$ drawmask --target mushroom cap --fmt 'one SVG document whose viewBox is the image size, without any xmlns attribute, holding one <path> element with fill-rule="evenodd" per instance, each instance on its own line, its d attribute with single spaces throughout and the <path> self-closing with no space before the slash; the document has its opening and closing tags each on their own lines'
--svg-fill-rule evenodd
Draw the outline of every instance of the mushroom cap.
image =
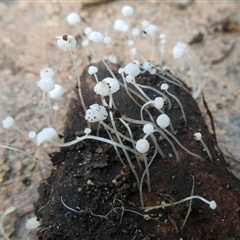
<svg viewBox="0 0 240 240">
<path fill-rule="evenodd" d="M 56 130 L 54 128 L 48 127 L 50 128 L 45 128 L 37 134 L 36 139 L 36 145 L 38 146 L 42 144 L 43 142 L 52 140 L 53 139 L 58 136 Z"/>
<path fill-rule="evenodd" d="M 131 62 L 127 64 L 124 68 L 124 72 L 128 75 L 133 75 L 131 76 L 135 77 L 140 74 L 140 70 L 139 65 Z"/>
<path fill-rule="evenodd" d="M 120 89 L 120 85 L 117 79 L 109 77 L 108 77 L 104 79 L 103 78 L 103 82 L 104 82 L 108 83 L 110 88 L 111 94 L 115 93 L 116 92 Z"/>
<path fill-rule="evenodd" d="M 128 5 L 124 5 L 126 6 L 123 6 L 122 11 L 121 11 L 123 16 L 126 17 L 131 17 L 129 16 L 133 15 L 134 11 L 133 7 Z"/>
<path fill-rule="evenodd" d="M 201 141 L 202 135 L 200 132 L 198 132 L 194 134 L 194 136 L 195 140 L 199 141 L 200 139 Z"/>
<path fill-rule="evenodd" d="M 146 123 L 148 124 L 145 124 L 143 128 L 143 132 L 146 134 L 150 134 L 154 132 L 154 128 L 152 124 L 150 123 Z"/>
<path fill-rule="evenodd" d="M 125 21 L 121 19 L 117 19 L 116 21 L 115 19 L 114 25 L 114 29 L 115 31 L 124 32 L 124 33 L 128 31 L 129 27 L 126 21 Z"/>
<path fill-rule="evenodd" d="M 88 71 L 89 74 L 91 75 L 98 72 L 98 68 L 94 66 L 89 66 Z"/>
<path fill-rule="evenodd" d="M 178 59 L 182 57 L 184 53 L 186 48 L 186 44 L 183 42 L 179 42 L 173 47 L 172 52 L 174 59 Z"/>
<path fill-rule="evenodd" d="M 145 139 L 141 139 L 137 141 L 136 144 L 136 150 L 141 153 L 145 153 L 149 150 L 150 146 L 148 141 Z"/>
<path fill-rule="evenodd" d="M 94 42 L 99 43 L 103 42 L 104 38 L 104 35 L 101 33 L 96 31 L 92 31 L 88 36 L 88 39 Z"/>
<path fill-rule="evenodd" d="M 12 117 L 8 116 L 3 120 L 2 119 L 2 124 L 3 128 L 7 129 L 11 128 L 14 123 L 14 119 Z"/>
<path fill-rule="evenodd" d="M 49 92 L 49 94 L 50 98 L 55 99 L 57 99 L 61 97 L 64 93 L 64 89 L 61 85 L 57 84 L 55 84 L 55 86 L 53 90 Z"/>
<path fill-rule="evenodd" d="M 58 47 L 62 50 L 65 51 L 71 51 L 75 48 L 77 43 L 75 37 L 71 35 L 64 35 L 62 36 L 57 36 L 56 39 L 58 39 L 57 42 Z"/>
<path fill-rule="evenodd" d="M 45 68 L 41 69 L 39 76 L 40 74 L 40 78 L 42 78 L 47 77 L 52 78 L 54 74 L 54 71 L 50 68 Z"/>
<path fill-rule="evenodd" d="M 78 21 L 79 23 L 81 19 L 78 13 L 74 12 L 70 13 L 69 13 L 66 19 L 69 25 L 74 25 L 78 23 Z"/>
<path fill-rule="evenodd" d="M 164 103 L 164 101 L 162 97 L 156 97 L 154 101 L 154 105 L 157 109 L 161 109 L 163 107 Z"/>
<path fill-rule="evenodd" d="M 157 123 L 159 127 L 163 128 L 167 128 L 169 126 L 170 122 L 170 118 L 165 114 L 161 114 L 157 119 Z"/>
<path fill-rule="evenodd" d="M 91 105 L 89 109 L 86 112 L 85 116 L 85 120 L 89 121 L 90 122 L 96 122 L 104 120 L 107 118 L 108 114 L 105 108 L 105 107 L 102 106 L 98 104 L 95 104 Z"/>
<path fill-rule="evenodd" d="M 48 77 L 43 77 L 45 78 L 41 78 L 38 83 L 39 88 L 44 92 L 49 92 L 53 90 L 54 90 L 55 86 L 54 80 L 52 78 Z"/>
</svg>

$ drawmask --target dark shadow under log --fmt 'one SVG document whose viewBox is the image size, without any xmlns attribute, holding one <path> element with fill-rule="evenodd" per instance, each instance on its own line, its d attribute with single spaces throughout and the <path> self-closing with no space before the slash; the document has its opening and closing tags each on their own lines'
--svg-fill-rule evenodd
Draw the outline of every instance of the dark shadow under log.
<svg viewBox="0 0 240 240">
<path fill-rule="evenodd" d="M 188 210 L 189 201 L 163 209 L 158 209 L 145 213 L 140 204 L 139 193 L 135 178 L 128 167 L 123 167 L 113 147 L 104 143 L 92 140 L 85 141 L 61 150 L 53 155 L 52 162 L 56 165 L 56 169 L 49 178 L 43 181 L 39 188 L 39 198 L 35 205 L 35 212 L 41 224 L 37 234 L 38 239 L 62 240 L 67 239 L 117 239 L 121 240 L 128 239 L 207 239 L 240 239 L 240 222 L 239 215 L 240 191 L 240 181 L 233 176 L 223 158 L 214 145 L 212 136 L 209 132 L 195 100 L 184 90 L 180 87 L 169 83 L 169 91 L 177 96 L 183 105 L 186 114 L 188 125 L 184 127 L 180 106 L 172 99 L 173 105 L 172 109 L 168 111 L 165 105 L 166 112 L 170 117 L 176 132 L 176 137 L 181 144 L 204 159 L 203 161 L 188 154 L 173 141 L 179 154 L 181 162 L 177 163 L 173 150 L 166 140 L 160 140 L 160 145 L 167 157 L 163 159 L 159 154 L 150 167 L 150 172 L 152 192 L 148 193 L 146 183 L 143 187 L 144 206 L 160 205 L 162 201 L 172 203 L 190 196 L 194 177 L 195 182 L 193 195 L 199 195 L 209 200 L 215 200 L 218 207 L 214 210 L 200 200 L 193 200 L 190 214 L 185 226 L 181 229 Z M 78 99 L 72 99 L 69 108 L 64 136 L 66 142 L 74 139 L 83 134 L 83 129 L 87 127 L 83 110 Z M 139 109 L 122 89 L 114 98 L 120 114 L 124 114 L 132 118 L 139 119 Z M 87 106 L 100 101 L 93 93 L 94 79 L 88 75 L 86 69 L 82 77 L 84 96 Z M 144 73 L 136 81 L 159 89 L 163 80 L 159 77 Z M 205 142 L 211 153 L 214 161 L 210 161 L 200 142 L 194 141 L 194 133 L 201 132 Z M 143 135 L 141 126 L 134 125 L 132 129 L 135 140 L 140 139 Z M 110 75 L 100 63 L 98 76 L 100 80 Z M 152 114 L 156 118 L 159 113 L 151 108 Z M 92 124 L 93 133 L 97 131 L 97 124 Z M 138 174 L 142 174 L 133 158 Z M 100 129 L 100 134 L 107 137 L 103 129 Z M 153 148 L 147 153 L 151 156 Z M 123 132 L 126 130 L 118 123 Z M 156 97 L 150 92 L 151 98 Z M 135 95 L 136 100 L 140 102 Z"/>
</svg>

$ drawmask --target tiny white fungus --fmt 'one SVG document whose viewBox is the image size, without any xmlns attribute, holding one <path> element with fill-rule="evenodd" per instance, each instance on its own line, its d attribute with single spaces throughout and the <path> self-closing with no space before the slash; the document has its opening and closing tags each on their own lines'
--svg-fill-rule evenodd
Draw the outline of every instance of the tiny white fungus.
<svg viewBox="0 0 240 240">
<path fill-rule="evenodd" d="M 91 129 L 89 128 L 85 128 L 84 131 L 85 134 L 87 135 L 91 133 Z"/>
<path fill-rule="evenodd" d="M 75 37 L 71 35 L 65 35 L 61 36 L 57 36 L 56 38 L 57 40 L 57 44 L 60 49 L 64 51 L 71 51 L 75 48 L 77 43 Z"/>
<path fill-rule="evenodd" d="M 55 99 L 59 99 L 64 93 L 64 89 L 61 85 L 57 84 L 55 84 L 55 86 L 53 90 L 49 92 L 49 94 L 50 98 Z"/>
<path fill-rule="evenodd" d="M 116 92 L 120 89 L 120 86 L 118 80 L 114 78 L 108 77 L 104 79 L 101 81 L 108 83 L 110 86 L 110 90 L 111 94 L 115 93 Z"/>
<path fill-rule="evenodd" d="M 95 93 L 100 95 L 104 97 L 105 96 L 109 96 L 111 93 L 110 88 L 108 83 L 104 81 L 101 81 L 99 82 L 95 85 L 94 90 Z"/>
<path fill-rule="evenodd" d="M 138 65 L 134 63 L 131 62 L 127 64 L 124 68 L 124 70 L 126 74 L 131 75 L 135 77 L 140 74 L 140 69 Z"/>
<path fill-rule="evenodd" d="M 141 139 L 137 141 L 136 144 L 136 150 L 141 153 L 145 153 L 149 150 L 150 146 L 148 141 L 145 139 Z"/>
<path fill-rule="evenodd" d="M 150 134 L 154 132 L 154 128 L 152 124 L 148 123 L 149 124 L 145 124 L 143 128 L 143 132 L 146 134 Z"/>
<path fill-rule="evenodd" d="M 132 35 L 135 36 L 135 37 L 140 35 L 140 29 L 138 28 L 133 28 L 132 31 Z"/>
<path fill-rule="evenodd" d="M 172 51 L 173 57 L 176 59 L 178 59 L 182 57 L 184 53 L 186 48 L 186 44 L 182 42 L 178 42 L 173 48 Z"/>
<path fill-rule="evenodd" d="M 54 80 L 52 78 L 48 77 L 43 77 L 45 78 L 41 78 L 38 83 L 39 88 L 44 92 L 48 92 L 54 90 L 55 86 Z"/>
<path fill-rule="evenodd" d="M 56 103 L 53 107 L 54 112 L 55 111 L 58 111 L 60 109 L 58 105 Z"/>
<path fill-rule="evenodd" d="M 101 121 L 107 118 L 108 114 L 105 108 L 105 107 L 102 106 L 98 104 L 92 104 L 89 109 L 87 109 L 85 116 L 85 120 L 89 121 L 90 122 L 96 122 Z"/>
<path fill-rule="evenodd" d="M 98 72 L 98 68 L 94 66 L 89 66 L 88 71 L 88 72 L 90 75 L 94 74 Z"/>
<path fill-rule="evenodd" d="M 93 31 L 88 35 L 88 39 L 94 42 L 99 43 L 103 42 L 104 37 L 102 33 L 95 31 Z"/>
<path fill-rule="evenodd" d="M 42 143 L 46 141 L 50 141 L 55 138 L 57 137 L 57 133 L 54 128 L 48 127 L 50 128 L 45 128 L 36 135 L 36 145 L 38 146 L 42 144 Z"/>
<path fill-rule="evenodd" d="M 167 90 L 169 87 L 169 85 L 165 83 L 161 84 L 161 88 L 160 86 L 161 90 Z"/>
<path fill-rule="evenodd" d="M 35 217 L 31 217 L 33 218 L 28 219 L 25 224 L 25 228 L 29 230 L 34 229 L 36 229 L 40 224 L 37 220 L 37 218 Z"/>
<path fill-rule="evenodd" d="M 36 132 L 32 131 L 31 130 L 28 134 L 29 139 L 35 139 L 36 137 Z"/>
<path fill-rule="evenodd" d="M 78 21 L 79 23 L 81 19 L 79 15 L 80 14 L 75 13 L 77 12 L 71 12 L 73 13 L 69 13 L 66 19 L 69 25 L 74 25 L 78 23 Z"/>
<path fill-rule="evenodd" d="M 195 140 L 196 140 L 200 141 L 202 138 L 202 134 L 199 132 L 198 132 L 194 134 Z"/>
<path fill-rule="evenodd" d="M 127 75 L 126 78 L 126 82 L 133 84 L 135 84 L 135 77 L 131 75 Z"/>
<path fill-rule="evenodd" d="M 125 21 L 121 19 L 117 19 L 116 21 L 115 19 L 114 26 L 114 30 L 117 31 L 122 32 L 124 33 L 128 31 L 129 27 L 126 21 Z"/>
<path fill-rule="evenodd" d="M 90 27 L 86 27 L 84 30 L 85 35 L 87 36 L 94 30 Z"/>
<path fill-rule="evenodd" d="M 3 128 L 8 129 L 12 127 L 14 123 L 14 119 L 12 117 L 8 116 L 3 120 L 2 119 L 2 124 Z"/>
<path fill-rule="evenodd" d="M 154 105 L 157 109 L 161 109 L 163 107 L 164 103 L 164 101 L 162 97 L 156 97 L 154 101 Z"/>
<path fill-rule="evenodd" d="M 134 11 L 133 7 L 129 6 L 130 5 L 125 5 L 124 7 L 123 5 L 122 11 L 122 15 L 125 17 L 129 17 L 133 15 Z"/>
<path fill-rule="evenodd" d="M 47 77 L 52 78 L 54 74 L 54 71 L 50 68 L 43 68 L 42 70 L 41 68 L 40 74 L 40 78 L 42 78 Z"/>
<path fill-rule="evenodd" d="M 112 38 L 108 36 L 105 36 L 103 40 L 104 43 L 106 44 L 110 44 L 112 42 Z"/>
<path fill-rule="evenodd" d="M 170 118 L 165 114 L 161 114 L 157 119 L 157 123 L 159 127 L 160 126 L 162 128 L 167 128 L 169 126 L 170 122 Z"/>
</svg>

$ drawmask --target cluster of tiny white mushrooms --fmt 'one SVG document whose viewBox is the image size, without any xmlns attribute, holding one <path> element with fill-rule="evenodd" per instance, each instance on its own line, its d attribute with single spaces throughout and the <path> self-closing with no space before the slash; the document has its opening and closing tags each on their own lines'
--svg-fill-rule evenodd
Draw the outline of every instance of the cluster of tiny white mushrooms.
<svg viewBox="0 0 240 240">
<path fill-rule="evenodd" d="M 82 94 L 81 81 L 79 74 L 79 70 L 73 56 L 73 51 L 77 44 L 76 39 L 71 35 L 56 36 L 58 47 L 62 50 L 70 53 L 74 68 L 76 72 L 79 96 L 81 103 L 85 112 L 85 119 L 88 127 L 84 130 L 85 135 L 66 143 L 61 143 L 56 130 L 56 113 L 58 110 L 58 105 L 52 106 L 51 100 L 60 98 L 64 92 L 64 88 L 58 84 L 55 83 L 53 79 L 54 71 L 49 68 L 45 68 L 40 71 L 40 78 L 38 85 L 42 92 L 42 102 L 47 101 L 48 107 L 43 107 L 43 111 L 48 126 L 38 133 L 32 131 L 27 135 L 36 146 L 40 146 L 43 142 L 48 141 L 57 146 L 62 147 L 67 147 L 88 139 L 96 140 L 112 145 L 117 153 L 119 159 L 123 165 L 128 165 L 135 177 L 139 191 L 141 205 L 144 206 L 142 194 L 143 183 L 146 180 L 149 193 L 151 189 L 150 173 L 149 169 L 157 154 L 164 158 L 165 154 L 156 138 L 155 133 L 159 134 L 169 142 L 175 155 L 177 163 L 181 161 L 178 153 L 175 147 L 176 144 L 189 154 L 201 160 L 203 158 L 192 152 L 182 145 L 177 139 L 169 116 L 164 112 L 163 107 L 165 103 L 171 108 L 171 98 L 175 100 L 181 109 L 182 117 L 187 127 L 187 119 L 182 105 L 179 99 L 172 93 L 168 83 L 169 82 L 183 88 L 187 91 L 181 82 L 167 71 L 163 71 L 168 67 L 162 65 L 163 56 L 166 39 L 166 35 L 162 33 L 159 36 L 159 55 L 160 67 L 155 66 L 152 62 L 146 60 L 137 48 L 131 38 L 138 36 L 143 32 L 155 45 L 158 32 L 158 27 L 148 21 L 144 20 L 141 27 L 133 27 L 131 21 L 134 10 L 131 6 L 123 6 L 122 11 L 123 19 L 116 19 L 113 27 L 115 31 L 125 34 L 127 43 L 130 48 L 130 62 L 117 70 L 122 79 L 117 78 L 100 52 L 98 45 L 101 44 L 111 45 L 113 40 L 110 36 L 106 36 L 100 32 L 94 31 L 91 27 L 86 27 L 82 36 L 82 47 L 87 48 L 90 52 L 98 54 L 111 76 L 104 79 L 98 79 L 97 73 L 99 69 L 95 66 L 90 66 L 88 70 L 89 74 L 94 76 L 96 83 L 94 89 L 95 93 L 101 96 L 101 103 L 94 103 L 87 108 Z M 128 133 L 127 137 L 117 129 L 112 109 L 117 110 L 114 100 L 114 94 L 122 87 L 128 96 L 140 107 L 139 119 L 131 119 L 124 115 L 118 117 Z M 161 85 L 160 89 L 156 89 L 152 87 L 140 84 L 135 80 L 137 76 L 147 71 L 152 75 L 161 76 L 166 82 Z M 182 42 L 178 42 L 172 49 L 173 58 L 178 59 L 185 56 L 189 64 L 191 72 L 194 70 L 189 52 L 187 50 L 187 45 Z M 163 203 L 157 206 L 144 208 L 146 212 L 157 208 L 163 208 L 181 203 L 193 199 L 199 199 L 210 205 L 210 209 L 215 209 L 216 205 L 215 201 L 208 201 L 202 197 L 191 195 L 191 196 L 173 203 Z M 110 138 L 104 138 L 100 136 L 91 135 L 91 123 L 98 122 L 105 130 Z M 136 124 L 142 126 L 144 135 L 141 139 L 134 139 L 132 131 L 128 124 Z M 200 82 L 194 78 L 192 72 L 192 95 L 195 99 L 200 93 Z M 77 25 L 81 20 L 80 16 L 76 13 L 70 13 L 67 17 L 67 22 L 71 25 Z M 200 132 L 196 132 L 193 137 L 202 144 L 207 153 L 210 160 L 213 160 L 211 154 L 203 140 Z M 8 130 L 14 126 L 14 119 L 8 115 L 2 122 L 2 127 Z M 159 112 L 159 116 L 155 119 L 148 110 L 149 105 L 156 108 Z M 150 90 L 159 96 L 152 100 L 144 91 L 146 89 Z M 135 154 L 137 166 L 134 165 L 128 153 Z M 0 147 L 6 148 L 17 151 L 27 153 L 21 150 L 5 145 L 0 145 Z M 132 96 L 133 94 L 145 103 L 141 106 Z M 149 157 L 147 154 L 152 144 L 154 147 L 154 153 Z M 136 167 L 143 169 L 141 177 L 137 174 Z M 117 62 L 116 57 L 112 56 L 107 60 L 113 62 Z M 148 120 L 144 119 L 144 111 L 149 116 Z M 124 154 L 124 159 L 119 152 L 120 148 Z M 142 62 L 137 60 L 136 56 L 140 56 Z M 108 118 L 110 125 L 104 122 Z M 131 147 L 127 146 L 126 142 L 130 143 Z"/>
</svg>

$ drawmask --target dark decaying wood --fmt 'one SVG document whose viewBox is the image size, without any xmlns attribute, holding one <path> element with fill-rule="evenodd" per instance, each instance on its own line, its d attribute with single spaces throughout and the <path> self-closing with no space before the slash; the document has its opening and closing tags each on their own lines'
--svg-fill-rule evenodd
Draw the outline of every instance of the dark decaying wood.
<svg viewBox="0 0 240 240">
<path fill-rule="evenodd" d="M 188 211 L 189 201 L 181 204 L 162 209 L 158 209 L 145 213 L 140 204 L 139 194 L 135 179 L 128 167 L 123 167 L 112 146 L 96 141 L 90 140 L 71 146 L 53 154 L 52 161 L 56 165 L 56 169 L 49 178 L 43 181 L 39 188 L 39 198 L 35 205 L 35 212 L 41 224 L 37 234 L 38 239 L 87 239 L 122 239 L 196 239 L 240 239 L 240 232 L 239 205 L 240 201 L 239 182 L 228 169 L 223 156 L 215 149 L 213 137 L 209 132 L 197 105 L 191 95 L 181 88 L 170 83 L 169 91 L 177 96 L 183 105 L 187 118 L 188 125 L 185 129 L 179 105 L 172 98 L 173 106 L 169 111 L 165 105 L 166 112 L 170 117 L 176 132 L 177 139 L 191 151 L 201 156 L 204 161 L 189 155 L 175 143 L 181 162 L 177 163 L 173 152 L 166 140 L 161 140 L 160 145 L 167 156 L 164 160 L 158 154 L 150 168 L 152 192 L 148 193 L 146 185 L 144 183 L 143 194 L 145 206 L 151 206 L 158 205 L 163 201 L 171 203 L 190 196 L 194 180 L 194 195 L 199 195 L 209 200 L 215 200 L 218 207 L 214 210 L 200 200 L 193 200 L 190 214 L 185 226 L 181 228 Z M 65 128 L 64 137 L 66 142 L 81 136 L 86 125 L 84 118 L 84 113 L 76 94 L 69 105 L 68 116 Z M 120 114 L 124 114 L 132 118 L 139 119 L 139 109 L 127 96 L 125 91 L 121 90 L 113 96 Z M 82 76 L 82 87 L 87 106 L 100 101 L 94 94 L 93 89 L 95 82 L 93 78 L 87 74 L 87 67 Z M 138 77 L 137 81 L 159 89 L 163 80 L 156 76 L 145 73 Z M 214 160 L 210 161 L 200 142 L 195 141 L 193 135 L 200 130 Z M 142 126 L 132 126 L 135 140 L 143 137 Z M 100 63 L 98 77 L 102 79 L 110 75 Z M 107 137 L 104 129 L 100 129 L 99 135 Z M 92 131 L 96 134 L 97 124 L 92 124 Z M 153 117 L 160 113 L 151 108 Z M 134 159 L 133 159 L 137 172 L 141 174 Z M 124 130 L 116 119 L 117 126 Z M 152 149 L 148 153 L 151 157 Z M 67 206 L 75 211 L 70 210 Z"/>
</svg>

